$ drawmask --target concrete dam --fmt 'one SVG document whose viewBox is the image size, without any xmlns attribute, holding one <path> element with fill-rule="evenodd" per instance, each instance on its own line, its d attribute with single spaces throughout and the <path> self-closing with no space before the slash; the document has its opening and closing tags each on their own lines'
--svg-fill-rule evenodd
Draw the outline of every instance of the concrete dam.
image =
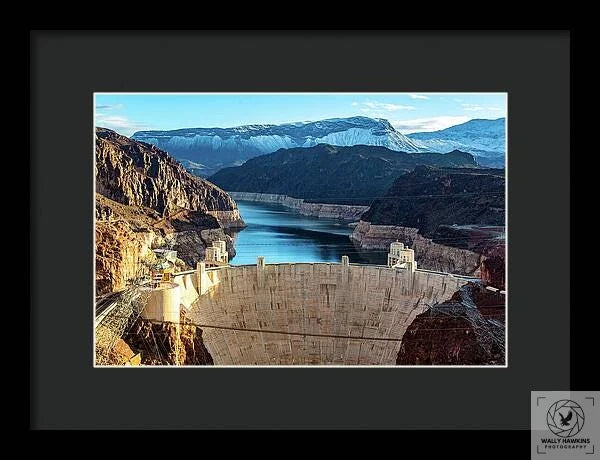
<svg viewBox="0 0 600 460">
<path fill-rule="evenodd" d="M 216 365 L 395 365 L 403 334 L 415 316 L 431 305 L 449 299 L 454 292 L 473 278 L 428 271 L 349 264 L 347 258 L 340 263 L 310 263 L 266 264 L 261 257 L 255 265 L 229 266 L 206 268 L 205 263 L 199 263 L 196 271 L 174 276 L 177 287 L 171 290 L 173 298 L 165 298 L 165 293 L 161 293 L 159 304 L 152 307 L 153 320 L 177 320 L 179 313 L 178 305 L 186 309 L 186 316 L 202 329 L 203 340 Z"/>
</svg>

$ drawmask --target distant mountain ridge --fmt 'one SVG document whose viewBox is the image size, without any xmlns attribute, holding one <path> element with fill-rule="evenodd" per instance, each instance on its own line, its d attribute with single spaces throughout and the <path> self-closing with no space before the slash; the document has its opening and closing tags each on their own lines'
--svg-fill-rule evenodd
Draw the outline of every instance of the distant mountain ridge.
<svg viewBox="0 0 600 460">
<path fill-rule="evenodd" d="M 132 139 L 149 143 L 169 152 L 194 173 L 207 177 L 222 168 L 239 165 L 251 158 L 276 151 L 282 148 L 312 147 L 321 144 L 327 144 L 340 146 L 363 145 L 382 146 L 394 151 L 418 152 L 419 148 L 412 140 L 395 130 L 387 120 L 358 116 L 347 118 L 335 118 L 323 120 L 280 124 L 262 124 L 248 125 L 230 128 L 189 128 L 165 131 L 139 131 L 133 134 Z"/>
<path fill-rule="evenodd" d="M 295 198 L 300 198 L 310 202 L 358 205 L 369 205 L 372 201 L 386 192 L 396 178 L 412 170 L 418 165 L 428 165 L 442 167 L 463 167 L 478 168 L 472 154 L 456 151 L 444 154 L 432 153 L 410 153 L 394 151 L 384 147 L 361 145 L 342 147 L 322 144 L 312 147 L 304 148 L 281 149 L 273 153 L 262 155 L 249 160 L 241 166 L 222 169 L 208 179 L 229 192 L 249 192 L 285 195 Z"/>
<path fill-rule="evenodd" d="M 389 225 L 416 228 L 426 237 L 432 237 L 440 225 L 471 224 L 504 226 L 505 220 L 505 178 L 503 169 L 438 168 L 429 166 L 418 166 L 410 173 L 397 178 L 383 197 L 373 202 L 368 210 L 362 215 L 361 220 L 378 225 Z"/>
<path fill-rule="evenodd" d="M 408 134 L 407 136 L 421 151 L 442 152 L 449 152 L 457 149 L 474 155 L 478 163 L 483 166 L 504 168 L 505 164 L 506 136 L 506 118 L 499 118 L 494 120 L 482 119 L 473 119 L 464 123 L 441 130 L 432 132 L 421 132 Z"/>
</svg>

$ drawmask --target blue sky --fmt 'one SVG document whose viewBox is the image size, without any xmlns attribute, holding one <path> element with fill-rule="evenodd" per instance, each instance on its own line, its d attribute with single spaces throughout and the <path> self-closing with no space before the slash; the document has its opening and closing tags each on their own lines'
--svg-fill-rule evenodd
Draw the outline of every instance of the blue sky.
<svg viewBox="0 0 600 460">
<path fill-rule="evenodd" d="M 443 129 L 476 118 L 494 119 L 506 116 L 506 93 L 342 93 L 304 94 L 300 93 L 276 94 L 159 94 L 143 93 L 113 94 L 104 93 L 95 95 L 95 116 L 96 126 L 106 127 L 128 136 L 139 130 L 165 130 L 196 127 L 231 127 L 249 124 L 276 124 L 301 121 L 311 121 L 329 118 L 348 117 L 360 115 L 375 118 L 385 118 L 400 132 L 405 133 Z"/>
</svg>

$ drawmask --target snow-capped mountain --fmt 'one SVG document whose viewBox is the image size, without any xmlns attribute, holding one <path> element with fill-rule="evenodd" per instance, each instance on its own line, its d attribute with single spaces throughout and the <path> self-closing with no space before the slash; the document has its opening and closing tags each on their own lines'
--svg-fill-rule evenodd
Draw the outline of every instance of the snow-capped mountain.
<svg viewBox="0 0 600 460">
<path fill-rule="evenodd" d="M 445 153 L 455 150 L 460 150 L 473 154 L 480 165 L 494 167 L 504 167 L 505 161 L 505 144 L 506 140 L 505 129 L 506 118 L 499 118 L 494 120 L 484 119 L 476 119 L 438 131 L 430 132 L 413 133 L 406 136 L 422 151 Z"/>
<path fill-rule="evenodd" d="M 133 134 L 133 139 L 155 145 L 168 152 L 197 174 L 207 176 L 225 167 L 238 166 L 250 158 L 275 151 L 281 148 L 310 147 L 324 143 L 338 146 L 367 145 L 383 146 L 392 150 L 412 153 L 420 151 L 419 147 L 411 140 L 395 130 L 387 120 L 364 117 L 353 117 L 349 118 L 336 118 L 317 121 L 300 122 L 275 125 L 248 125 L 231 128 L 194 128 L 165 131 L 139 131 Z M 198 162 L 202 168 L 194 166 Z"/>
</svg>

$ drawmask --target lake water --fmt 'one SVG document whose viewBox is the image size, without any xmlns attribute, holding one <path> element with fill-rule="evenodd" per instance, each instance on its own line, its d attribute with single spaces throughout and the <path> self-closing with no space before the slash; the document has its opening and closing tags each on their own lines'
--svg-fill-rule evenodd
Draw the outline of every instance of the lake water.
<svg viewBox="0 0 600 460">
<path fill-rule="evenodd" d="M 298 262 L 341 262 L 342 255 L 348 255 L 351 263 L 376 264 L 386 264 L 388 251 L 362 250 L 353 244 L 349 237 L 352 231 L 347 222 L 301 215 L 293 210 L 281 205 L 242 201 L 236 201 L 242 217 L 247 225 L 245 229 L 229 231 L 235 242 L 236 255 L 231 261 L 231 265 L 255 264 L 258 256 L 265 256 L 265 263 Z"/>
</svg>

